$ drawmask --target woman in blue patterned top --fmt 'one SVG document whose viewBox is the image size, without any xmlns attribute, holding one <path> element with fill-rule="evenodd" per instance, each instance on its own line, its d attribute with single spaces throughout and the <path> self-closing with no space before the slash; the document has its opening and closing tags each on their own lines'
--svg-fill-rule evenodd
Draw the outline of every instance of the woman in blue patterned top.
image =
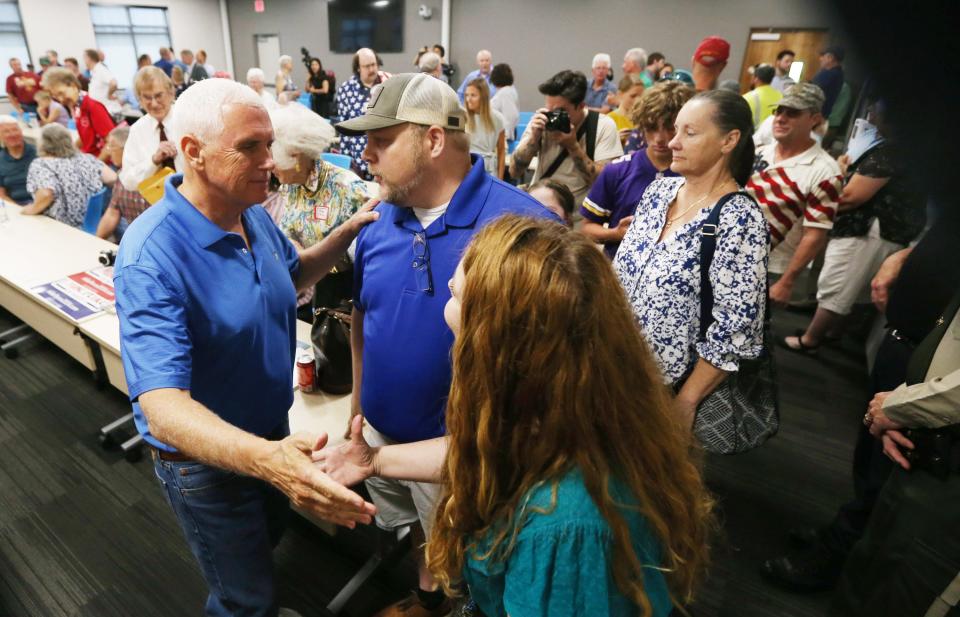
<svg viewBox="0 0 960 617">
<path fill-rule="evenodd" d="M 448 593 L 462 580 L 482 614 L 489 617 L 668 616 L 675 605 L 689 602 L 707 558 L 711 503 L 689 450 L 689 437 L 672 416 L 668 390 L 664 387 L 606 257 L 584 236 L 556 223 L 506 215 L 478 232 L 453 278 L 444 317 L 454 334 L 453 375 L 446 413 L 448 437 L 371 449 L 362 438 L 360 416 L 353 420 L 350 443 L 315 455 L 337 482 L 354 483 L 375 473 L 384 477 L 443 482 L 442 494 L 426 551 L 429 567 Z"/>
<path fill-rule="evenodd" d="M 732 372 L 737 371 L 741 359 L 757 358 L 761 353 L 766 292 L 768 229 L 761 208 L 748 196 L 736 195 L 725 204 L 720 215 L 715 252 L 709 274 L 713 290 L 713 322 L 700 341 L 700 271 L 701 227 L 717 201 L 745 184 L 751 172 L 753 160 L 752 123 L 749 106 L 739 95 L 719 90 L 700 93 L 684 105 L 676 119 L 676 135 L 670 143 L 673 154 L 671 169 L 683 177 L 656 179 L 645 192 L 616 256 L 614 267 L 646 339 L 660 367 L 664 379 L 677 393 L 673 407 L 682 421 L 692 427 L 697 406 Z"/>
</svg>

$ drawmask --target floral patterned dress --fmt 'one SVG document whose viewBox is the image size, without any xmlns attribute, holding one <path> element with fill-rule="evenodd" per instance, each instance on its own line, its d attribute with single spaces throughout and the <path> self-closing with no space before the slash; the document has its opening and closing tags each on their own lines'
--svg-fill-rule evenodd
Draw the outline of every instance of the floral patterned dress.
<svg viewBox="0 0 960 617">
<path fill-rule="evenodd" d="M 366 184 L 353 172 L 330 165 L 319 159 L 304 185 L 281 185 L 278 192 L 284 208 L 278 225 L 286 236 L 304 248 L 308 248 L 319 242 L 329 233 L 348 219 L 372 196 Z"/>
<path fill-rule="evenodd" d="M 685 181 L 681 178 L 663 178 L 653 182 L 644 193 L 631 224 L 614 260 L 614 267 L 636 316 L 639 325 L 668 384 L 675 385 L 687 376 L 701 357 L 717 368 L 732 372 L 738 369 L 740 359 L 757 358 L 762 351 L 769 234 L 764 216 L 759 206 L 750 198 L 740 195 L 727 202 L 721 212 L 710 276 L 714 297 L 713 313 L 714 321 L 707 330 L 705 340 L 699 342 L 700 316 L 700 270 L 701 226 L 715 204 L 710 204 L 663 242 L 658 240 L 665 223 L 667 210 Z"/>
</svg>

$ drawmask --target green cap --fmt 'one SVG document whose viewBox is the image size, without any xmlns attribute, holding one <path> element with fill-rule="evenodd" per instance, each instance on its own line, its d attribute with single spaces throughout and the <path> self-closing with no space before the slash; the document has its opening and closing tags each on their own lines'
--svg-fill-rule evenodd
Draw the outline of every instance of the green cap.
<svg viewBox="0 0 960 617">
<path fill-rule="evenodd" d="M 466 126 L 466 113 L 460 105 L 456 92 L 444 82 L 430 75 L 422 73 L 405 73 L 394 75 L 372 89 L 364 115 L 338 123 L 335 128 L 345 135 L 357 135 L 373 130 L 409 123 L 431 126 L 436 125 L 447 129 L 464 131 Z"/>
</svg>

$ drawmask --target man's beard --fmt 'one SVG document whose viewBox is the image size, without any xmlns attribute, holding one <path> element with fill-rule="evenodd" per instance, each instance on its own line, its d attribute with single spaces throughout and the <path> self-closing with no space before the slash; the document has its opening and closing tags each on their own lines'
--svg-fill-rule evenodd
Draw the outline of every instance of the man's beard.
<svg viewBox="0 0 960 617">
<path fill-rule="evenodd" d="M 415 189 L 420 186 L 424 173 L 425 168 L 423 151 L 419 144 L 413 147 L 412 158 L 414 170 L 414 176 L 410 181 L 401 186 L 384 183 L 381 176 L 380 193 L 380 199 L 392 204 L 403 207 L 414 207 L 414 205 L 407 203 L 410 193 Z"/>
</svg>

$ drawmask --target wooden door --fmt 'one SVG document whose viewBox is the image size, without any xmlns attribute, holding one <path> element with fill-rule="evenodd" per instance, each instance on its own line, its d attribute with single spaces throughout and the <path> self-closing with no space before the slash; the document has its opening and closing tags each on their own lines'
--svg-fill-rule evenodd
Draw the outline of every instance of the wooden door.
<svg viewBox="0 0 960 617">
<path fill-rule="evenodd" d="M 742 93 L 750 90 L 752 78 L 747 69 L 762 62 L 774 65 L 778 53 L 785 48 L 795 51 L 795 62 L 803 62 L 801 80 L 810 80 L 819 68 L 819 54 L 828 44 L 829 34 L 827 29 L 798 29 L 763 27 L 751 28 L 739 79 Z"/>
</svg>

